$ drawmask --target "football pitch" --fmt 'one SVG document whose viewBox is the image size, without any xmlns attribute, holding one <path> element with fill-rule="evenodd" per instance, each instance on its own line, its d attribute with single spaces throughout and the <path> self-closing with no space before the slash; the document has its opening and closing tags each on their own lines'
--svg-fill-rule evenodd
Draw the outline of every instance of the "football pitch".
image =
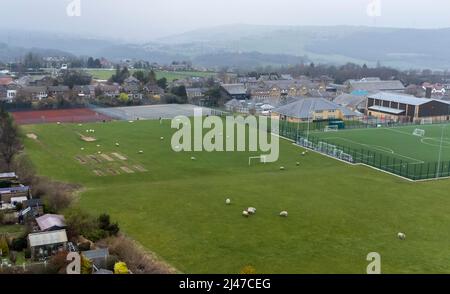
<svg viewBox="0 0 450 294">
<path fill-rule="evenodd" d="M 243 267 L 250 265 L 259 273 L 366 273 L 368 252 L 378 252 L 381 256 L 383 273 L 450 273 L 450 234 L 450 199 L 448 195 L 450 180 L 414 183 L 362 166 L 349 165 L 313 152 L 302 155 L 303 149 L 285 140 L 280 140 L 280 157 L 277 162 L 248 164 L 248 157 L 256 154 L 249 152 L 174 152 L 170 145 L 170 139 L 175 130 L 170 128 L 169 121 L 141 121 L 128 121 L 81 124 L 44 124 L 23 126 L 25 151 L 40 175 L 61 181 L 80 184 L 83 188 L 77 196 L 77 206 L 93 214 L 109 213 L 114 221 L 118 221 L 122 231 L 181 271 L 188 273 L 239 273 Z M 414 129 L 409 127 L 389 130 L 342 131 L 322 134 L 328 137 L 340 137 L 383 150 L 387 148 L 416 160 L 434 160 L 426 151 L 436 147 L 421 142 L 421 138 L 405 135 Z M 439 127 L 424 126 L 426 137 L 438 137 Z M 242 217 L 242 211 L 251 206 L 257 209 L 256 214 L 248 218 Z M 388 136 L 395 142 L 402 138 L 398 147 L 382 141 L 383 136 Z M 95 142 L 82 141 L 80 134 L 96 138 Z M 279 212 L 286 209 L 290 215 L 286 218 L 279 217 Z M 397 238 L 397 232 L 404 232 L 407 237 L 404 241 Z M 371 133 L 384 135 L 372 140 Z M 415 153 L 416 145 L 423 149 L 420 154 Z M 227 198 L 231 198 L 231 205 L 224 204 Z M 413 142 L 415 146 L 409 146 L 405 142 Z M 368 137 L 360 142 L 359 136 Z"/>
</svg>

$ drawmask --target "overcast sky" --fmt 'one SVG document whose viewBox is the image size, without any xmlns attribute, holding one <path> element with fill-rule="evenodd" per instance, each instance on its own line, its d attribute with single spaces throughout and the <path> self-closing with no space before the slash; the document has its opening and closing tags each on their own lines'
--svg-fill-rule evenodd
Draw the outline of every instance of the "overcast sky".
<svg viewBox="0 0 450 294">
<path fill-rule="evenodd" d="M 180 33 L 194 29 L 229 24 L 299 25 L 357 25 L 426 28 L 450 27 L 450 0 L 444 0 L 11 0 L 0 0 L 2 15 L 1 27 L 66 32 L 96 36 L 113 37 L 144 42 L 163 36 Z M 77 1 L 81 3 L 81 16 L 67 16 L 67 5 Z M 381 3 L 381 9 L 373 8 L 366 11 L 369 4 L 377 1 Z M 71 11 L 76 13 L 76 9 Z"/>
</svg>

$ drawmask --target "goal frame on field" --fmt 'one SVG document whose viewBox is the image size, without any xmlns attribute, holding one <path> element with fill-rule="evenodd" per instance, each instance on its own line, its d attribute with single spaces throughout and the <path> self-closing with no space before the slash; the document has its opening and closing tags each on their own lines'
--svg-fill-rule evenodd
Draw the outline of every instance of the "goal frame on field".
<svg viewBox="0 0 450 294">
<path fill-rule="evenodd" d="M 425 135 L 425 130 L 416 128 L 413 132 L 413 135 L 419 137 L 424 137 Z"/>
<path fill-rule="evenodd" d="M 325 126 L 324 131 L 325 132 L 335 132 L 339 130 L 339 127 L 336 125 L 327 125 L 329 126 Z"/>
<path fill-rule="evenodd" d="M 426 118 L 422 118 L 420 122 L 421 125 L 433 124 L 433 121 L 432 117 L 428 117 Z"/>
</svg>

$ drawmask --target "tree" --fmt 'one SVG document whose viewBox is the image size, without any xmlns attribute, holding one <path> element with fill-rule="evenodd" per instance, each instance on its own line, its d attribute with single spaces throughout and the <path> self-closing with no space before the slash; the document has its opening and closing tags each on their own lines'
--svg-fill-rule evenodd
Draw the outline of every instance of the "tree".
<svg viewBox="0 0 450 294">
<path fill-rule="evenodd" d="M 124 104 L 128 103 L 129 99 L 129 96 L 125 93 L 120 93 L 119 97 L 118 98 L 121 103 Z"/>
<path fill-rule="evenodd" d="M 167 78 L 164 77 L 158 80 L 157 81 L 157 85 L 164 90 L 168 89 L 167 88 Z"/>
<path fill-rule="evenodd" d="M 114 273 L 117 274 L 129 274 L 129 271 L 127 266 L 125 262 L 117 262 L 114 266 Z"/>
<path fill-rule="evenodd" d="M 72 89 L 74 85 L 88 85 L 91 83 L 92 77 L 84 72 L 80 71 L 71 70 L 69 71 L 65 71 L 62 76 L 62 83 Z"/>
<path fill-rule="evenodd" d="M 116 73 L 110 78 L 110 82 L 119 83 L 117 84 L 122 84 L 126 78 L 127 79 L 130 75 L 130 73 L 127 67 L 125 67 L 121 69 L 120 66 L 117 66 L 116 69 Z"/>
<path fill-rule="evenodd" d="M 13 162 L 14 157 L 18 154 L 22 147 L 19 137 L 19 133 L 18 129 L 13 120 L 10 114 L 6 112 L 3 108 L 0 108 L 0 164 L 3 163 L 6 169 L 9 171 Z"/>
<path fill-rule="evenodd" d="M 9 249 L 6 238 L 3 234 L 1 237 L 0 235 L 0 256 L 7 257 L 9 254 Z"/>
</svg>

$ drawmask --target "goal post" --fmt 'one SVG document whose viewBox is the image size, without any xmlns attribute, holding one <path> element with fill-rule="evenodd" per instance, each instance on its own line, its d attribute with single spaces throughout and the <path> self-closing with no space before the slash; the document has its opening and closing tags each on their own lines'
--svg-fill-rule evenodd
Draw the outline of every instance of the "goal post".
<svg viewBox="0 0 450 294">
<path fill-rule="evenodd" d="M 325 127 L 324 131 L 327 132 L 332 132 L 337 131 L 339 130 L 338 125 L 329 125 Z"/>
<path fill-rule="evenodd" d="M 415 129 L 413 132 L 413 134 L 414 136 L 423 137 L 425 136 L 425 130 L 421 129 Z"/>
<path fill-rule="evenodd" d="M 420 122 L 421 126 L 422 125 L 432 124 L 433 122 L 433 121 L 432 117 L 428 117 L 426 118 L 422 118 Z"/>
</svg>

